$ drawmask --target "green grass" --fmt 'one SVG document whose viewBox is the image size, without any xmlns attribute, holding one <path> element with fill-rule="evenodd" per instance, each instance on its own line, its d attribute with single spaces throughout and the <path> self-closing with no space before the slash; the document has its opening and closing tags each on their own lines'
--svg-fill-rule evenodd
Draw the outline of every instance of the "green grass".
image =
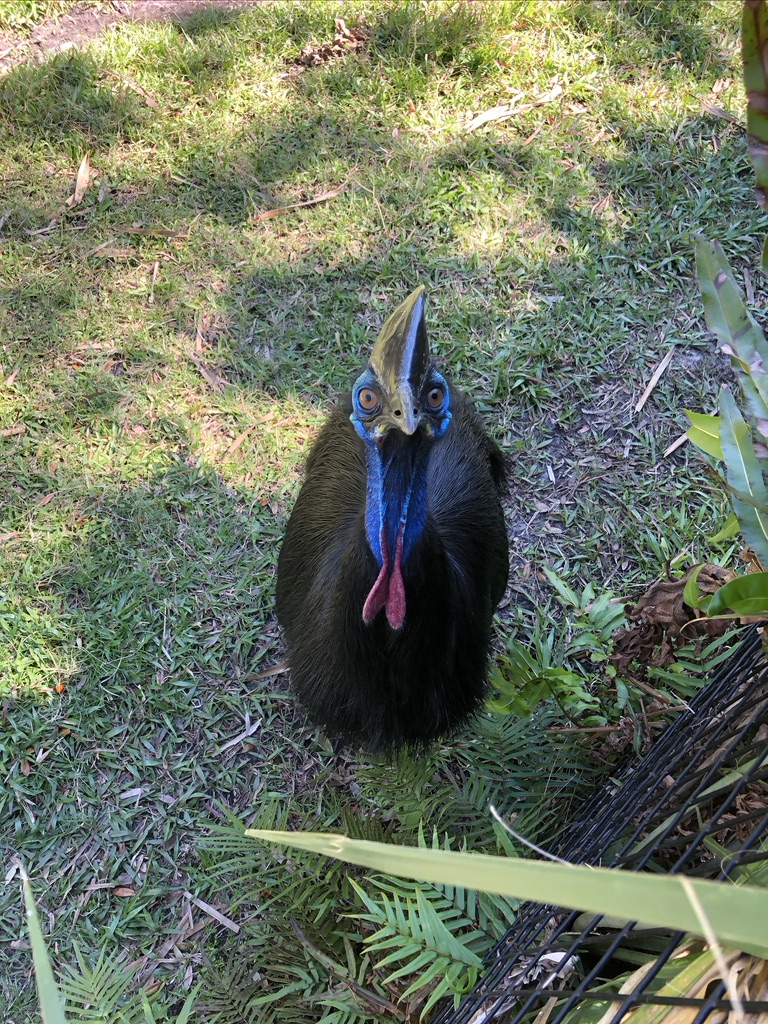
<svg viewBox="0 0 768 1024">
<path fill-rule="evenodd" d="M 0 81 L 0 223 L 0 660 L 3 869 L 18 855 L 28 868 L 55 959 L 74 963 L 73 948 L 123 950 L 173 985 L 233 959 L 244 978 L 272 938 L 246 880 L 215 880 L 216 855 L 200 848 L 204 823 L 228 810 L 254 823 L 273 813 L 292 824 L 356 827 L 408 838 L 420 805 L 403 806 L 403 776 L 383 766 L 356 767 L 323 752 L 295 712 L 284 679 L 249 679 L 282 657 L 272 610 L 276 553 L 308 445 L 333 396 L 349 385 L 386 313 L 419 281 L 428 284 L 430 336 L 452 379 L 474 393 L 512 461 L 514 484 L 508 515 L 515 571 L 502 632 L 528 635 L 534 608 L 550 601 L 543 565 L 571 581 L 636 596 L 674 557 L 704 558 L 723 511 L 719 493 L 692 453 L 661 454 L 686 427 L 683 405 L 710 411 L 727 368 L 706 331 L 693 274 L 692 231 L 719 238 L 739 273 L 756 266 L 767 219 L 755 207 L 743 128 L 708 111 L 705 102 L 743 116 L 738 60 L 739 3 L 664 1 L 642 3 L 343 4 L 348 24 L 365 13 L 371 39 L 367 51 L 301 72 L 291 63 L 305 45 L 331 40 L 334 12 L 325 4 L 256 4 L 241 12 L 204 12 L 179 24 L 125 25 L 96 44 L 11 70 Z M 531 789 L 530 828 L 547 831 L 572 797 L 589 784 L 569 752 L 534 786 L 548 711 L 529 754 L 515 758 L 516 745 L 537 723 L 484 723 L 509 752 L 503 777 L 468 735 L 418 768 L 414 788 L 432 820 L 488 842 L 485 801 L 491 790 L 502 811 Z M 20 887 L 13 880 L 0 893 L 0 945 L 9 950 L 0 985 L 4 1018 L 25 1021 L 32 1009 Z M 181 947 L 181 961 L 154 962 L 173 934 L 187 930 L 188 892 L 242 918 L 243 935 L 229 938 L 213 921 Z M 259 222 L 253 215 L 343 186 L 338 198 Z M 655 366 L 673 344 L 674 359 L 641 414 L 633 410 Z M 473 115 L 511 101 L 521 113 L 468 132 Z M 81 203 L 65 207 L 86 152 L 93 174 Z M 318 1019 L 314 1005 L 286 1003 L 285 1020 Z M 262 886 L 287 914 L 277 866 Z M 246 715 L 263 723 L 252 737 L 226 745 L 245 730 Z M 328 973 L 307 953 L 321 992 Z M 335 874 L 321 888 L 331 908 Z M 291 929 L 279 942 L 297 950 Z"/>
<path fill-rule="evenodd" d="M 0 6 L 0 30 L 23 31 L 28 31 L 46 18 L 57 17 L 73 6 L 76 0 L 4 0 Z"/>
</svg>

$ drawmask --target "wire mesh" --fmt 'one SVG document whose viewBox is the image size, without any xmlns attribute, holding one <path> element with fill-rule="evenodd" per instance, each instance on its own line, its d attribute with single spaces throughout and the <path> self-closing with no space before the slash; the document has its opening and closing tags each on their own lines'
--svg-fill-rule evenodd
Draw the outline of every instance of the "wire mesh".
<svg viewBox="0 0 768 1024">
<path fill-rule="evenodd" d="M 587 801 L 554 852 L 569 862 L 671 873 L 711 879 L 741 881 L 768 859 L 768 672 L 760 629 L 751 628 L 742 642 L 689 704 L 690 708 L 668 728 L 645 756 L 633 759 Z M 449 1006 L 433 1019 L 433 1024 L 523 1024 L 544 1012 L 547 1024 L 562 1022 L 576 1010 L 592 1004 L 590 1019 L 616 1024 L 642 1004 L 687 1008 L 684 1019 L 693 1023 L 726 1019 L 731 1006 L 718 971 L 699 997 L 675 993 L 667 983 L 686 935 L 535 903 L 522 904 L 518 919 L 488 956 L 484 977 L 456 1010 Z M 761 984 L 760 998 L 743 1000 L 745 1013 L 768 1015 L 766 984 Z M 627 976 L 640 964 L 646 965 L 626 984 Z"/>
</svg>

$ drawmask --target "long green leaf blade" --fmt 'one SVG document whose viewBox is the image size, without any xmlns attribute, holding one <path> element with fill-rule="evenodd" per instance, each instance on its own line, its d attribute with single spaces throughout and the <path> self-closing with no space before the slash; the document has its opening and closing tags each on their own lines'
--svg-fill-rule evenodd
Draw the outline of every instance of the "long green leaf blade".
<svg viewBox="0 0 768 1024">
<path fill-rule="evenodd" d="M 453 884 L 600 914 L 610 914 L 656 926 L 683 930 L 703 937 L 702 925 L 679 877 L 635 873 L 612 869 L 513 859 L 477 854 L 389 845 L 331 833 L 283 832 L 264 830 L 246 830 L 246 835 L 268 842 L 324 854 L 368 868 L 444 884 Z M 693 888 L 718 940 L 763 957 L 768 956 L 765 922 L 768 918 L 768 891 L 752 887 L 690 879 Z"/>
<path fill-rule="evenodd" d="M 728 483 L 733 492 L 732 503 L 746 539 L 763 565 L 768 565 L 768 496 L 762 474 L 762 468 L 754 447 L 750 429 L 743 418 L 729 389 L 723 386 L 720 396 L 721 424 L 721 442 L 726 466 Z M 739 494 L 748 497 L 748 501 L 740 499 Z"/>
<path fill-rule="evenodd" d="M 67 1024 L 62 1001 L 56 984 L 28 878 L 25 871 L 22 876 L 27 919 L 34 964 L 36 981 L 41 1013 L 44 1024 Z"/>
<path fill-rule="evenodd" d="M 736 282 L 727 259 L 719 243 L 713 243 L 698 235 L 695 241 L 695 252 L 697 276 L 702 297 L 707 325 L 717 339 L 721 347 L 730 357 L 743 391 L 750 416 L 756 421 L 768 419 L 768 347 L 761 329 L 747 309 L 741 290 Z"/>
</svg>

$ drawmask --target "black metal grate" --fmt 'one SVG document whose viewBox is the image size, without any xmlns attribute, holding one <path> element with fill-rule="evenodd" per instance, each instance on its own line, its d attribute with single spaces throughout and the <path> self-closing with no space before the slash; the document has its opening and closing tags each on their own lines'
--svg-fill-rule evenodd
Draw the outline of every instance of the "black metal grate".
<svg viewBox="0 0 768 1024">
<path fill-rule="evenodd" d="M 691 713 L 677 718 L 643 758 L 631 760 L 617 776 L 587 801 L 556 852 L 569 862 L 673 873 L 723 880 L 738 869 L 768 858 L 768 790 L 768 669 L 759 631 L 754 628 L 690 703 Z M 642 1003 L 694 1007 L 687 1019 L 704 1022 L 714 1011 L 732 1009 L 721 980 L 709 986 L 705 998 L 664 996 L 654 991 L 654 981 L 686 937 L 680 932 L 645 929 L 634 921 L 621 927 L 602 918 L 529 902 L 521 907 L 517 921 L 488 957 L 485 976 L 454 1012 L 449 1006 L 433 1019 L 433 1024 L 495 1024 L 531 1021 L 546 1002 L 556 996 L 558 1001 L 546 1017 L 547 1024 L 555 1024 L 587 1000 L 605 1002 L 611 1013 L 603 1018 L 613 1024 Z M 632 986 L 631 994 L 620 994 L 621 981 L 610 984 L 611 977 L 627 974 L 628 950 L 653 952 L 649 972 Z M 768 1013 L 768 1001 L 744 1001 L 746 1013 Z"/>
</svg>

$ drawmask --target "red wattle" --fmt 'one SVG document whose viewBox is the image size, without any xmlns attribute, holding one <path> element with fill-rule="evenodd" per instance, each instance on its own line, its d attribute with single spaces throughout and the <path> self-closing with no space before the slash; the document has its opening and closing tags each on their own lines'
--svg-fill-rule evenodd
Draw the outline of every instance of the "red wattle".
<svg viewBox="0 0 768 1024">
<path fill-rule="evenodd" d="M 363 619 L 366 624 L 371 624 L 382 608 L 386 608 L 387 619 L 392 629 L 400 629 L 404 623 L 406 604 L 404 584 L 402 574 L 402 551 L 404 526 L 401 524 L 398 534 L 394 562 L 390 574 L 390 565 L 386 537 L 382 531 L 381 544 L 383 563 L 376 580 L 366 599 L 363 610 Z"/>
<path fill-rule="evenodd" d="M 388 566 L 386 561 L 385 561 L 373 586 L 366 599 L 363 610 L 363 619 L 366 624 L 370 624 L 382 608 L 387 604 L 389 596 L 389 589 Z"/>
<path fill-rule="evenodd" d="M 398 534 L 394 563 L 389 581 L 388 595 L 386 602 L 386 611 L 388 622 L 393 629 L 400 629 L 404 623 L 406 610 L 406 602 L 404 585 L 401 568 L 404 526 L 401 524 Z"/>
</svg>

